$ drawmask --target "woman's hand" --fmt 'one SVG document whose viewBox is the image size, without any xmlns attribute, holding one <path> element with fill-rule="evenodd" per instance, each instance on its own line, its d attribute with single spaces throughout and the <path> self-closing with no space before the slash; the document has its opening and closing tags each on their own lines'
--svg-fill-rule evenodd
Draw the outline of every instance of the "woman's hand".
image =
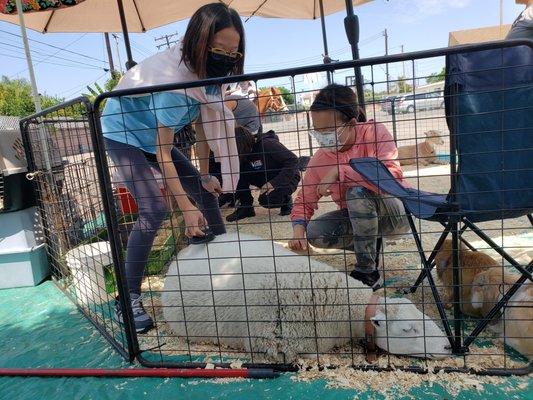
<svg viewBox="0 0 533 400">
<path fill-rule="evenodd" d="M 270 182 L 266 182 L 260 189 L 260 193 L 263 194 L 268 194 L 274 190 L 276 190 Z"/>
<path fill-rule="evenodd" d="M 307 244 L 307 240 L 305 237 L 305 230 L 304 226 L 300 225 L 297 225 L 293 227 L 293 238 L 289 240 L 288 244 L 290 249 L 296 251 L 298 251 L 307 250 L 308 246 Z"/>
<path fill-rule="evenodd" d="M 203 188 L 212 194 L 216 197 L 217 197 L 222 193 L 222 189 L 220 183 L 216 177 L 210 175 L 206 175 L 201 178 L 201 180 Z"/>
<path fill-rule="evenodd" d="M 186 237 L 201 236 L 205 236 L 205 234 L 202 230 L 207 226 L 207 222 L 205 218 L 201 212 L 195 207 L 192 207 L 186 211 L 183 211 L 183 215 L 186 228 L 185 233 Z"/>
</svg>

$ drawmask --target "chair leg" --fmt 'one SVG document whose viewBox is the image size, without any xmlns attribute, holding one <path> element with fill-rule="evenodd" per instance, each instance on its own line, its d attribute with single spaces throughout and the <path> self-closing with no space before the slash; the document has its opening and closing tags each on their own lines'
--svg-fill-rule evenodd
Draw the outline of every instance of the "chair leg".
<svg viewBox="0 0 533 400">
<path fill-rule="evenodd" d="M 383 248 L 383 239 L 381 236 L 377 238 L 376 243 L 376 270 L 379 270 L 380 256 L 381 253 Z"/>
<path fill-rule="evenodd" d="M 451 346 L 453 349 L 457 348 L 455 339 L 452 333 L 450 324 L 445 312 L 444 307 L 431 272 L 431 266 L 425 256 L 420 238 L 416 229 L 412 216 L 408 214 L 408 218 L 413 235 L 424 269 L 422 273 L 427 277 L 430 288 L 438 310 L 445 331 Z M 449 232 L 449 227 L 443 233 L 439 239 L 438 244 L 440 246 Z M 415 292 L 417 288 L 413 288 Z M 422 277 L 421 282 L 424 278 Z"/>
<path fill-rule="evenodd" d="M 418 249 L 421 257 L 422 262 L 425 267 L 423 268 L 416 281 L 411 287 L 405 294 L 411 293 L 415 293 L 418 288 L 425 278 L 426 278 L 427 272 L 431 271 L 434 265 L 434 259 L 436 255 L 442 244 L 448 235 L 452 226 L 444 224 L 445 228 L 434 249 L 427 260 L 425 258 L 421 243 Z M 413 221 L 411 216 L 407 216 L 410 220 L 411 229 L 415 237 L 415 241 L 417 241 L 417 247 L 420 240 Z"/>
</svg>

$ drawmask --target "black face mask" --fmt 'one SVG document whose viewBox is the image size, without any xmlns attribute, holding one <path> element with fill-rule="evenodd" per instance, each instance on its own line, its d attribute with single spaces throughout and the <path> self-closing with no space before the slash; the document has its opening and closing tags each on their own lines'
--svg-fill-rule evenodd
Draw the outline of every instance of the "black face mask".
<svg viewBox="0 0 533 400">
<path fill-rule="evenodd" d="M 208 53 L 206 65 L 206 73 L 208 78 L 212 78 L 221 77 L 227 76 L 233 69 L 235 65 L 238 60 L 232 57 L 227 56 L 219 54 L 215 54 L 209 51 Z"/>
</svg>

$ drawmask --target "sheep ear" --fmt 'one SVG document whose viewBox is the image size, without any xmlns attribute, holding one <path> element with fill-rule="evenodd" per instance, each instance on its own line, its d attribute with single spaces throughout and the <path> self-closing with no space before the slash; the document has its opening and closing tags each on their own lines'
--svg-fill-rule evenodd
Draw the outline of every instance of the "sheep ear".
<svg viewBox="0 0 533 400">
<path fill-rule="evenodd" d="M 381 311 L 377 311 L 375 315 L 375 316 L 370 318 L 371 322 L 374 326 L 375 327 L 380 327 L 382 322 L 386 321 L 386 316 Z"/>
</svg>

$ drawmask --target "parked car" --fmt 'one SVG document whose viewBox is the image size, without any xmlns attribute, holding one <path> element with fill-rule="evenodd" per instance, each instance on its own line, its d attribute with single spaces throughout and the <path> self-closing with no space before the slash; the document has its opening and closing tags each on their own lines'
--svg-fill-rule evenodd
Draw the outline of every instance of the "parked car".
<svg viewBox="0 0 533 400">
<path fill-rule="evenodd" d="M 391 113 L 392 115 L 392 105 L 393 101 L 399 97 L 395 95 L 393 96 L 388 96 L 379 101 L 381 102 L 381 111 L 385 112 L 390 115 Z"/>
<path fill-rule="evenodd" d="M 414 112 L 416 108 L 417 111 L 444 108 L 444 97 L 442 92 L 429 92 L 431 93 L 426 93 L 408 94 L 397 97 L 395 101 L 395 106 L 396 112 L 403 113 L 405 112 L 410 113 Z"/>
</svg>

